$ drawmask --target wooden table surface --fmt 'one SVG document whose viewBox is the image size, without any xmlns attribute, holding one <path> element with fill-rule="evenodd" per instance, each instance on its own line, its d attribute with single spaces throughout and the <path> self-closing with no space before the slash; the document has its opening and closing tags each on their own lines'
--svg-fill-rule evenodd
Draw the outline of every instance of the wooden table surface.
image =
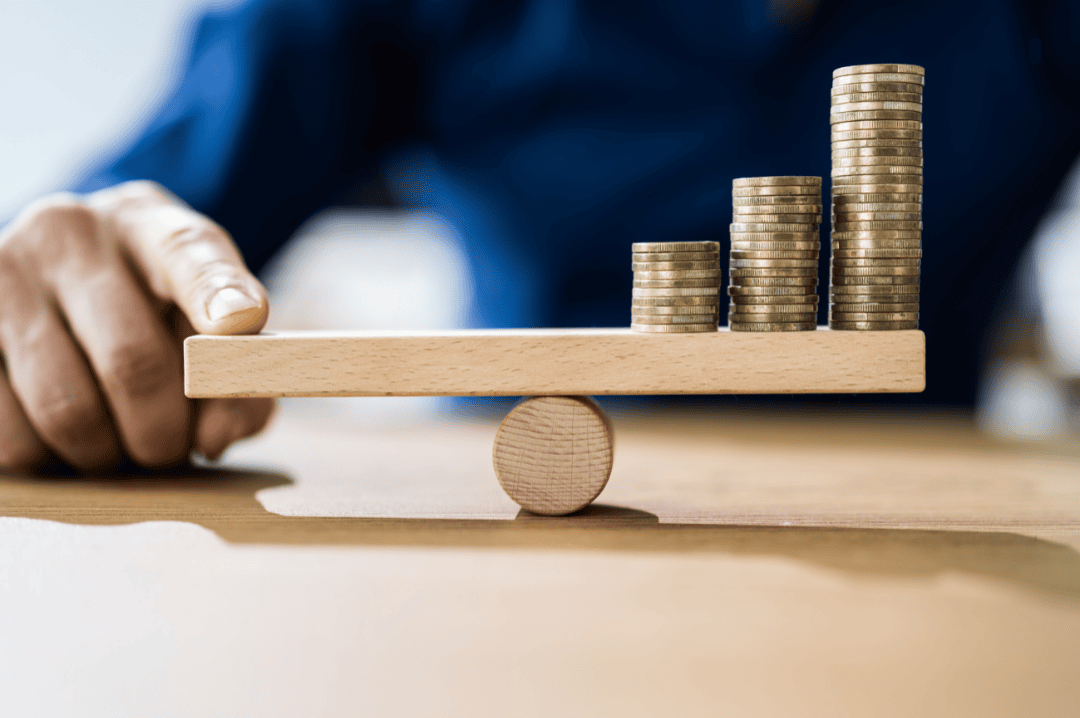
<svg viewBox="0 0 1080 718">
<path fill-rule="evenodd" d="M 1080 705 L 1080 445 L 1010 446 L 981 438 L 963 417 L 917 413 L 689 413 L 656 409 L 616 413 L 615 469 L 598 505 L 565 519 L 523 516 L 499 488 L 490 466 L 495 420 L 460 420 L 361 431 L 283 415 L 264 436 L 233 449 L 224 469 L 191 469 L 168 476 L 61 479 L 0 478 L 0 715 L 401 715 L 1076 716 Z"/>
</svg>

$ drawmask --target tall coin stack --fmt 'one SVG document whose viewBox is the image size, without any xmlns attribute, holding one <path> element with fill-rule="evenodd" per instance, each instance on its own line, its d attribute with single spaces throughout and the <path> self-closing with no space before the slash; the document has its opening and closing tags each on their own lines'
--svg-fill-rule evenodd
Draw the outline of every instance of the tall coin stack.
<svg viewBox="0 0 1080 718">
<path fill-rule="evenodd" d="M 832 146 L 832 251 L 829 326 L 836 330 L 885 330 L 916 329 L 918 325 L 921 250 L 923 167 L 922 140 L 922 97 L 925 69 L 916 65 L 880 64 L 844 67 L 834 71 L 830 115 Z"/>
<path fill-rule="evenodd" d="M 733 222 L 730 227 L 731 236 L 729 328 L 733 331 L 800 331 L 816 329 L 818 300 L 819 227 L 822 209 L 821 177 L 786 176 L 735 179 L 733 183 Z"/>
<path fill-rule="evenodd" d="M 699 242 L 677 242 L 633 243 L 632 267 L 634 272 L 631 329 L 639 332 L 668 333 L 715 332 L 718 328 L 718 318 L 721 274 L 720 263 L 720 247 L 718 242 L 703 241 Z"/>
</svg>

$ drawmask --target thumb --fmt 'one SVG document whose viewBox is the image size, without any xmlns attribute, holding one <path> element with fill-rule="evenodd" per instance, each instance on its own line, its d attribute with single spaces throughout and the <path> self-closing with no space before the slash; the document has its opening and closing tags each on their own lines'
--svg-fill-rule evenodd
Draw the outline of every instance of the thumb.
<svg viewBox="0 0 1080 718">
<path fill-rule="evenodd" d="M 226 231 L 207 217 L 196 212 L 156 184 L 147 182 L 132 182 L 94 193 L 87 201 L 101 213 L 116 240 L 137 265 L 152 292 L 162 300 L 176 303 L 199 334 L 256 334 L 265 325 L 270 309 L 265 288 L 247 268 L 239 251 Z"/>
</svg>

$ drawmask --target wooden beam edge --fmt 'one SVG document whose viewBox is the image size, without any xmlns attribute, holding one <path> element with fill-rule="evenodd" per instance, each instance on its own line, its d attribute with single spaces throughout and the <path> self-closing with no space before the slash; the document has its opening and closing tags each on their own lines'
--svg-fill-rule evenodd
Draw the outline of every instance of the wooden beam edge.
<svg viewBox="0 0 1080 718">
<path fill-rule="evenodd" d="M 925 335 L 919 330 L 888 332 L 835 332 L 823 327 L 814 332 L 770 333 L 733 333 L 724 328 L 715 333 L 647 335 L 624 329 L 541 329 L 337 332 L 279 332 L 237 337 L 195 336 L 185 340 L 185 392 L 191 398 L 281 396 L 512 396 L 533 394 L 642 395 L 808 393 L 916 393 L 925 390 Z M 580 361 L 601 347 L 616 352 L 601 357 L 642 377 L 641 381 L 620 379 L 599 371 L 596 356 Z M 712 383 L 692 375 L 693 367 L 731 375 Z M 513 352 L 527 353 L 534 360 L 553 365 L 544 367 L 507 357 Z M 370 375 L 359 378 L 354 368 L 363 364 Z M 627 350 L 644 353 L 634 358 L 617 354 Z M 382 363 L 373 363 L 371 355 L 382 351 Z M 448 355 L 461 362 L 448 366 Z M 574 379 L 584 369 L 585 380 Z M 425 371 L 432 381 L 423 382 Z"/>
</svg>

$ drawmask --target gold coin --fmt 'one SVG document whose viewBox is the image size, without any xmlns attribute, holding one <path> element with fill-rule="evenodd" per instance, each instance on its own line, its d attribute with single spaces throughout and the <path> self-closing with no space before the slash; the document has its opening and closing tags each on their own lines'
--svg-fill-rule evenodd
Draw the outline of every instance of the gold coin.
<svg viewBox="0 0 1080 718">
<path fill-rule="evenodd" d="M 921 175 L 914 175 L 906 180 L 902 177 L 891 176 L 891 172 L 889 176 L 873 176 L 869 177 L 848 175 L 831 178 L 832 194 L 865 193 L 890 192 L 915 193 L 922 193 L 923 179 Z M 902 190 L 890 189 L 894 186 L 908 185 L 917 189 Z M 872 188 L 867 190 L 862 188 Z"/>
<path fill-rule="evenodd" d="M 729 286 L 728 291 L 729 296 L 736 301 L 744 299 L 750 300 L 755 298 L 760 299 L 773 297 L 778 298 L 798 299 L 809 298 L 817 299 L 816 289 L 812 287 L 784 286 Z"/>
<path fill-rule="evenodd" d="M 793 305 L 798 306 L 815 305 L 819 302 L 816 294 L 801 294 L 797 295 L 791 294 L 787 295 L 764 296 L 760 295 L 731 295 L 730 300 L 732 304 L 747 305 Z"/>
<path fill-rule="evenodd" d="M 732 193 L 733 197 L 776 196 L 797 196 L 820 197 L 821 193 L 821 186 L 813 186 L 790 185 L 786 186 L 752 187 L 733 188 Z"/>
<path fill-rule="evenodd" d="M 918 150 L 922 149 L 922 139 L 865 139 L 835 140 L 831 141 L 831 151 L 836 151 L 848 149 L 871 149 L 902 148 Z"/>
<path fill-rule="evenodd" d="M 684 279 L 720 277 L 720 269 L 706 269 L 704 270 L 684 270 L 662 271 L 635 271 L 634 278 L 644 280 L 653 279 Z"/>
<path fill-rule="evenodd" d="M 812 322 L 802 322 L 796 323 L 790 322 L 780 323 L 758 324 L 730 323 L 729 326 L 730 331 L 743 332 L 771 332 L 794 331 L 811 331 L 817 328 L 816 321 Z"/>
<path fill-rule="evenodd" d="M 877 201 L 871 198 L 888 198 L 881 201 L 902 201 L 922 204 L 923 198 L 922 185 L 904 185 L 858 184 L 833 185 L 831 199 L 833 206 L 845 203 L 857 203 L 867 201 Z M 897 187 L 905 191 L 897 191 Z"/>
<path fill-rule="evenodd" d="M 853 139 L 838 137 L 836 135 L 850 132 L 869 131 L 875 131 L 865 136 L 879 138 L 900 136 L 921 139 L 923 127 L 920 120 L 912 120 L 870 119 L 866 120 L 859 120 L 843 123 L 833 123 L 830 127 L 830 132 L 833 139 Z M 897 135 L 895 131 L 905 131 L 905 135 Z M 918 133 L 913 135 L 908 133 Z"/>
<path fill-rule="evenodd" d="M 921 233 L 917 231 L 858 231 L 856 232 L 837 232 L 832 236 L 831 246 L 834 250 L 839 249 L 921 249 Z"/>
<path fill-rule="evenodd" d="M 916 302 L 873 302 L 871 303 L 845 303 L 843 304 L 833 303 L 830 308 L 830 313 L 879 313 L 902 312 L 919 312 L 919 304 Z"/>
<path fill-rule="evenodd" d="M 729 313 L 728 317 L 729 323 L 748 324 L 756 323 L 793 322 L 807 322 L 816 321 L 817 311 L 812 312 L 794 313 L 785 313 L 781 312 L 765 314 L 737 313 Z"/>
<path fill-rule="evenodd" d="M 807 204 L 794 206 L 759 205 L 745 206 L 733 206 L 733 215 L 753 217 L 766 216 L 792 216 L 796 219 L 784 219 L 779 221 L 797 222 L 812 221 L 815 216 L 820 218 L 824 204 Z M 764 221 L 755 219 L 752 221 Z"/>
<path fill-rule="evenodd" d="M 856 93 L 898 93 L 919 96 L 923 95 L 924 86 L 905 83 L 875 82 L 868 82 L 864 83 L 853 83 L 830 87 L 831 96 L 841 96 Z"/>
<path fill-rule="evenodd" d="M 694 325 L 710 322 L 718 322 L 718 313 L 713 313 L 706 315 L 699 314 L 693 315 L 650 315 L 633 313 L 631 317 L 632 324 L 653 325 L 685 325 L 689 324 Z"/>
<path fill-rule="evenodd" d="M 920 282 L 920 275 L 888 276 L 838 276 L 834 274 L 831 278 L 831 283 L 833 287 L 844 286 L 862 286 L 885 285 L 918 285 Z"/>
<path fill-rule="evenodd" d="M 732 259 L 730 262 L 731 269 L 758 268 L 816 268 L 819 263 L 817 258 L 811 259 Z"/>
<path fill-rule="evenodd" d="M 737 196 L 733 197 L 733 206 L 774 206 L 806 205 L 812 207 L 822 205 L 815 200 L 814 195 L 763 195 L 765 196 L 741 197 Z"/>
<path fill-rule="evenodd" d="M 647 306 L 665 306 L 669 307 L 684 306 L 718 306 L 720 299 L 720 292 L 718 287 L 709 295 L 687 296 L 633 296 L 632 301 L 632 307 Z"/>
<path fill-rule="evenodd" d="M 812 232 L 731 232 L 730 235 L 732 245 L 739 242 L 819 242 L 821 236 L 817 230 Z"/>
<path fill-rule="evenodd" d="M 856 260 L 877 261 L 883 261 L 889 259 L 917 259 L 922 257 L 922 249 L 878 249 L 833 249 L 831 254 L 833 261 L 852 261 Z"/>
<path fill-rule="evenodd" d="M 863 266 L 853 267 L 842 265 L 832 265 L 831 272 L 833 277 L 880 276 L 919 276 L 921 268 L 917 266 Z"/>
<path fill-rule="evenodd" d="M 816 302 L 792 304 L 794 303 L 772 304 L 750 303 L 733 303 L 729 304 L 729 314 L 749 314 L 753 315 L 770 314 L 817 314 Z"/>
<path fill-rule="evenodd" d="M 672 262 L 632 262 L 632 270 L 636 272 L 641 271 L 647 271 L 651 272 L 660 271 L 687 270 L 720 270 L 720 264 L 719 259 L 708 261 Z"/>
<path fill-rule="evenodd" d="M 731 281 L 731 288 L 773 288 L 786 287 L 790 288 L 797 287 L 811 292 L 819 283 L 817 276 L 745 276 Z"/>
<path fill-rule="evenodd" d="M 923 159 L 920 152 L 918 156 L 911 157 L 901 156 L 861 156 L 841 158 L 833 158 L 832 164 L 833 168 L 856 167 L 869 167 L 881 165 L 886 165 L 900 167 L 923 167 Z"/>
<path fill-rule="evenodd" d="M 698 322 L 702 315 L 713 315 L 718 314 L 718 310 L 719 304 L 709 305 L 669 306 L 641 306 L 636 304 L 632 306 L 632 313 L 636 316 L 647 316 L 651 315 L 660 316 L 682 316 L 699 317 Z"/>
<path fill-rule="evenodd" d="M 730 254 L 730 259 L 756 259 L 761 260 L 784 259 L 812 259 L 817 260 L 820 255 L 819 250 L 769 250 L 763 251 L 741 250 L 733 249 Z"/>
<path fill-rule="evenodd" d="M 718 326 L 716 322 L 704 324 L 673 324 L 669 325 L 659 324 L 651 324 L 631 323 L 631 330 L 646 333 L 687 333 L 710 332 L 718 331 Z"/>
<path fill-rule="evenodd" d="M 855 65 L 838 68 L 833 71 L 833 78 L 859 74 L 888 73 L 906 73 L 925 76 L 925 69 L 921 66 L 910 64 L 867 64 L 865 65 Z"/>
<path fill-rule="evenodd" d="M 709 287 L 686 287 L 664 288 L 632 288 L 632 295 L 634 298 L 641 297 L 676 297 L 703 296 L 714 297 L 718 295 L 719 289 L 716 285 Z"/>
<path fill-rule="evenodd" d="M 855 295 L 919 295 L 919 285 L 915 284 L 897 285 L 886 285 L 876 284 L 874 285 L 834 285 L 830 287 L 830 296 L 837 297 L 848 294 Z"/>
<path fill-rule="evenodd" d="M 834 251 L 831 262 L 832 266 L 853 268 L 858 267 L 918 267 L 922 264 L 920 258 L 910 257 L 872 258 L 858 257 L 837 257 Z"/>
<path fill-rule="evenodd" d="M 655 280 L 643 280 L 635 279 L 633 282 L 633 288 L 655 288 L 659 289 L 668 288 L 697 288 L 718 287 L 720 283 L 720 277 L 715 278 L 695 279 Z"/>
<path fill-rule="evenodd" d="M 762 224 L 793 224 L 811 226 L 815 226 L 821 223 L 822 219 L 822 214 L 787 214 L 737 214 L 732 218 L 739 222 L 750 222 Z"/>
<path fill-rule="evenodd" d="M 836 168 L 832 171 L 838 173 L 832 177 L 834 194 L 843 194 L 843 191 L 837 191 L 837 186 L 856 185 L 860 186 L 875 185 L 880 187 L 889 186 L 909 185 L 918 186 L 921 193 L 923 178 L 921 168 L 909 166 L 897 167 L 877 166 L 875 167 L 860 167 Z M 888 189 L 880 189 L 877 191 L 896 191 Z"/>
<path fill-rule="evenodd" d="M 839 223 L 851 222 L 884 221 L 921 221 L 922 213 L 918 211 L 901 212 L 893 211 L 844 211 L 838 210 L 832 215 L 834 227 Z"/>
<path fill-rule="evenodd" d="M 741 283 L 743 279 L 750 278 L 808 277 L 817 278 L 819 269 L 815 267 L 784 267 L 780 268 L 774 267 L 765 268 L 761 267 L 735 268 L 730 269 L 730 276 L 732 284 Z"/>
<path fill-rule="evenodd" d="M 659 262 L 682 261 L 719 261 L 720 252 L 695 252 L 661 253 L 632 253 L 632 262 Z"/>
<path fill-rule="evenodd" d="M 911 118 L 920 120 L 923 108 L 922 102 L 886 101 L 852 102 L 840 103 L 834 100 L 830 107 L 830 116 L 847 116 L 851 113 L 858 113 L 874 111 L 897 111 L 917 113 L 919 117 Z M 893 118 L 890 114 L 887 119 L 909 119 L 906 115 Z"/>
<path fill-rule="evenodd" d="M 820 251 L 820 241 L 751 241 L 731 240 L 731 252 L 766 251 Z"/>
<path fill-rule="evenodd" d="M 838 294 L 831 297 L 831 306 L 882 306 L 887 307 L 891 306 L 902 307 L 914 306 L 918 310 L 919 294 L 894 294 L 869 294 L 865 295 L 853 294 Z"/>
<path fill-rule="evenodd" d="M 895 311 L 889 312 L 839 312 L 834 310 L 829 313 L 830 321 L 851 322 L 884 322 L 907 321 L 918 321 L 918 311 L 908 312 Z"/>
<path fill-rule="evenodd" d="M 922 115 L 921 111 L 905 110 L 864 110 L 830 114 L 830 124 L 835 125 L 866 121 L 883 120 L 892 120 L 921 121 Z"/>
<path fill-rule="evenodd" d="M 847 74 L 840 76 L 834 76 L 833 87 L 844 85 L 868 82 L 879 82 L 904 83 L 924 86 L 924 74 L 893 72 L 867 72 Z"/>
<path fill-rule="evenodd" d="M 852 205 L 900 203 L 922 208 L 922 193 L 841 193 L 832 195 L 832 207 Z"/>
<path fill-rule="evenodd" d="M 675 252 L 720 252 L 720 242 L 712 241 L 694 241 L 692 242 L 656 242 L 652 243 L 644 242 L 633 243 L 631 247 L 633 253 L 651 253 L 656 252 L 660 253 Z"/>
<path fill-rule="evenodd" d="M 922 92 L 892 91 L 864 91 L 852 90 L 851 92 L 838 94 L 831 93 L 831 105 L 840 105 L 869 102 L 901 102 L 917 104 L 921 107 L 923 98 Z M 850 89 L 850 85 L 840 88 L 833 88 L 843 90 Z"/>
<path fill-rule="evenodd" d="M 834 124 L 831 128 L 830 138 L 832 143 L 856 141 L 884 141 L 893 140 L 922 141 L 922 131 L 917 129 L 861 129 L 839 130 Z"/>
<path fill-rule="evenodd" d="M 830 328 L 834 330 L 875 331 L 906 330 L 911 330 L 918 329 L 918 321 L 910 322 L 830 322 Z"/>
<path fill-rule="evenodd" d="M 831 153 L 831 158 L 834 162 L 838 160 L 849 160 L 861 158 L 872 158 L 917 159 L 922 160 L 923 152 L 921 148 L 896 147 L 892 148 L 880 147 L 872 147 L 870 148 L 835 149 Z"/>
<path fill-rule="evenodd" d="M 834 230 L 838 232 L 878 230 L 919 230 L 923 229 L 923 223 L 919 221 L 877 220 L 873 221 L 838 221 L 833 223 Z"/>
<path fill-rule="evenodd" d="M 915 213 L 920 213 L 922 208 L 921 202 L 864 202 L 834 201 L 833 205 L 835 212 L 854 213 L 900 212 Z"/>
<path fill-rule="evenodd" d="M 831 174 L 832 178 L 860 176 L 858 183 L 906 183 L 910 177 L 921 183 L 922 179 L 922 167 L 911 165 L 870 165 L 862 166 L 833 167 Z"/>
<path fill-rule="evenodd" d="M 807 227 L 816 227 L 816 224 L 787 223 L 733 223 L 729 225 L 730 232 L 735 233 L 748 233 L 771 232 L 788 233 L 786 232 L 799 233 L 805 233 Z"/>
<path fill-rule="evenodd" d="M 733 188 L 777 186 L 805 186 L 820 187 L 822 182 L 822 177 L 804 176 L 774 176 L 772 177 L 758 177 L 738 178 L 733 180 Z"/>
</svg>

